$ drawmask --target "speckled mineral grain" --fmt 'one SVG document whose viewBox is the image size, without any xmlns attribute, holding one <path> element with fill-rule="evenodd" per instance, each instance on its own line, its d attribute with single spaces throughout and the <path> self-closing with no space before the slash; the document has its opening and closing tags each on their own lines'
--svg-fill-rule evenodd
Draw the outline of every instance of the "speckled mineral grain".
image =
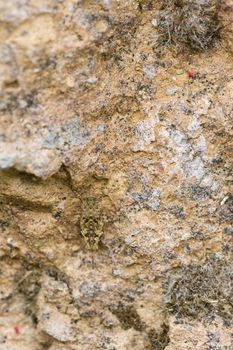
<svg viewBox="0 0 233 350">
<path fill-rule="evenodd" d="M 0 350 L 233 350 L 233 231 L 232 154 L 233 66 L 233 4 L 230 0 L 38 0 L 0 0 L 0 289 Z"/>
</svg>

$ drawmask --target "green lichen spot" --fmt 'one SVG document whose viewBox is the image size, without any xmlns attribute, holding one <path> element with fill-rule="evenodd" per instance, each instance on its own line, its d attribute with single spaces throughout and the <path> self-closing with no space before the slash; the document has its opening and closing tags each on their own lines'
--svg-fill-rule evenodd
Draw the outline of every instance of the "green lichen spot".
<svg viewBox="0 0 233 350">
<path fill-rule="evenodd" d="M 170 277 L 169 283 L 166 286 L 166 292 L 165 301 L 168 311 L 180 318 L 189 318 L 200 319 L 204 317 L 208 319 L 211 319 L 217 316 L 221 317 L 225 323 L 232 323 L 233 319 L 233 300 L 232 296 L 233 286 L 233 278 L 232 265 L 223 259 L 218 257 L 215 255 L 209 255 L 202 265 L 194 264 L 184 267 L 175 275 Z"/>
<path fill-rule="evenodd" d="M 151 350 L 163 350 L 166 348 L 170 341 L 169 336 L 169 327 L 165 324 L 163 324 L 160 330 L 151 329 L 148 334 L 148 336 L 151 346 Z"/>
</svg>

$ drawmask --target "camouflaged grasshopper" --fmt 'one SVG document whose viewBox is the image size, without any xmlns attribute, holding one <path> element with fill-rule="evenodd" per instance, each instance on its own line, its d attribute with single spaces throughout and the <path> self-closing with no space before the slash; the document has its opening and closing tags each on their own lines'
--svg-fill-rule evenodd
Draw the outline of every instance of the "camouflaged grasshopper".
<svg viewBox="0 0 233 350">
<path fill-rule="evenodd" d="M 100 239 L 104 232 L 104 227 L 108 221 L 108 218 L 103 209 L 99 204 L 97 198 L 93 197 L 88 197 L 83 200 L 81 211 L 80 221 L 80 225 L 81 235 L 83 236 L 87 249 L 94 251 L 98 250 L 99 246 Z"/>
</svg>

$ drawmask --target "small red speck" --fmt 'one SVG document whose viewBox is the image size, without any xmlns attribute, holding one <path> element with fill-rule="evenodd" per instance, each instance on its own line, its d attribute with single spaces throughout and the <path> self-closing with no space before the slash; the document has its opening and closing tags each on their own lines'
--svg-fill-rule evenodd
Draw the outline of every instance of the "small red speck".
<svg viewBox="0 0 233 350">
<path fill-rule="evenodd" d="M 189 78 L 193 78 L 195 75 L 196 74 L 192 71 L 191 70 L 187 71 L 187 74 Z"/>
<path fill-rule="evenodd" d="M 14 330 L 16 334 L 20 334 L 20 330 L 19 326 L 14 326 Z"/>
</svg>

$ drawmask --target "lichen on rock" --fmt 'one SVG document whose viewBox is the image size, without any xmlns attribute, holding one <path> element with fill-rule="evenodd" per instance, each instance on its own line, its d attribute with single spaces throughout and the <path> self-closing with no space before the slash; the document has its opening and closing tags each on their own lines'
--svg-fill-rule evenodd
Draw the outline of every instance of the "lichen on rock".
<svg viewBox="0 0 233 350">
<path fill-rule="evenodd" d="M 225 350 L 233 348 L 232 301 L 232 116 L 233 87 L 232 80 L 232 5 L 230 0 L 127 0 L 14 0 L 0 2 L 0 257 L 1 261 L 0 308 L 0 350 L 100 350 Z"/>
</svg>

